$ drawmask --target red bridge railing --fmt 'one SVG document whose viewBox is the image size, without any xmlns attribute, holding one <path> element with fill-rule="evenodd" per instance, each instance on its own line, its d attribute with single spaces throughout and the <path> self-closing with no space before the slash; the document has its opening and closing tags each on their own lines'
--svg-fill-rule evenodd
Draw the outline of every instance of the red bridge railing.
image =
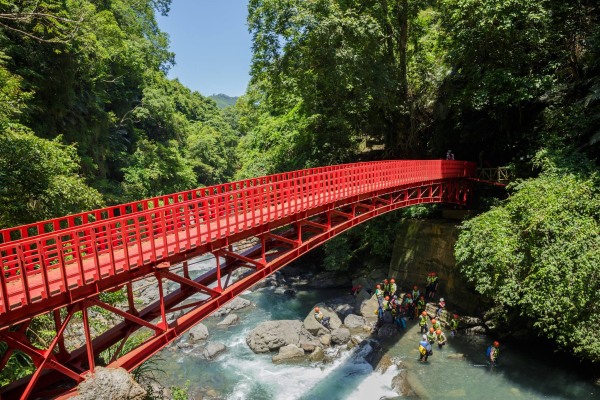
<svg viewBox="0 0 600 400">
<path fill-rule="evenodd" d="M 331 203 L 338 203 L 350 197 L 413 183 L 444 179 L 475 177 L 475 164 L 461 161 L 432 161 L 389 161 L 362 163 L 310 169 L 252 179 L 188 191 L 75 215 L 2 231 L 7 242 L 0 245 L 0 260 L 2 267 L 0 278 L 0 329 L 11 323 L 2 316 L 7 312 L 100 282 L 144 265 L 165 260 L 172 254 L 181 252 L 234 235 L 275 224 L 277 220 Z M 10 235 L 20 231 L 21 238 L 10 241 Z M 72 294 L 71 301 L 77 301 L 77 296 Z"/>
</svg>

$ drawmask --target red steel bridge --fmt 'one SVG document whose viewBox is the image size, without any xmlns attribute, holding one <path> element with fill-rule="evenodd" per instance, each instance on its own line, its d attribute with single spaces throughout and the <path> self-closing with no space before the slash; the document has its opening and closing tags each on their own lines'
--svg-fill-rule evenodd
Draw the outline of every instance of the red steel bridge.
<svg viewBox="0 0 600 400">
<path fill-rule="evenodd" d="M 284 173 L 207 187 L 64 217 L 0 231 L 0 339 L 6 350 L 0 360 L 0 368 L 4 368 L 15 351 L 26 354 L 36 366 L 34 374 L 0 389 L 1 399 L 67 397 L 74 392 L 74 387 L 100 364 L 100 353 L 111 348 L 113 356 L 106 366 L 124 368 L 131 371 L 221 306 L 266 277 L 320 244 L 352 227 L 387 212 L 421 203 L 466 204 L 477 176 L 475 163 L 459 161 L 412 160 L 370 162 L 323 167 Z M 26 334 L 35 317 L 43 316 L 54 323 L 54 337 L 44 349 L 33 345 Z M 159 290 L 159 300 L 138 310 L 132 283 L 150 276 Z M 103 332 L 96 332 L 91 325 L 90 307 L 114 314 L 120 322 Z M 85 345 L 71 350 L 65 340 L 65 331 L 70 323 L 82 325 Z M 190 270 L 188 260 L 211 253 L 215 268 L 200 274 Z M 126 293 L 127 305 L 116 307 L 101 300 L 103 295 L 120 289 Z M 125 355 L 122 350 L 126 340 L 139 330 L 145 330 L 147 339 Z"/>
</svg>

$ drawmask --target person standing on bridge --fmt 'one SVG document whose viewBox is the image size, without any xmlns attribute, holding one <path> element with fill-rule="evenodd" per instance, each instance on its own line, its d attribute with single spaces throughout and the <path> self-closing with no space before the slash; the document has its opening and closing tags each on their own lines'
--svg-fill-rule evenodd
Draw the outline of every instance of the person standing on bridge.
<svg viewBox="0 0 600 400">
<path fill-rule="evenodd" d="M 319 307 L 315 307 L 314 312 L 314 316 L 317 321 L 322 325 L 329 330 L 331 329 L 330 326 L 330 317 L 325 317 L 323 313 L 321 312 Z"/>
<path fill-rule="evenodd" d="M 448 150 L 446 154 L 446 160 L 453 160 L 455 159 L 454 155 L 451 150 Z"/>
</svg>

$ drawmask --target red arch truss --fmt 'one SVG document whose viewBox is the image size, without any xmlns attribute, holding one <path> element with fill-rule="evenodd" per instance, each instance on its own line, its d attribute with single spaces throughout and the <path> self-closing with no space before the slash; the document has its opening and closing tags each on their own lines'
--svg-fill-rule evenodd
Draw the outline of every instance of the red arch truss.
<svg viewBox="0 0 600 400">
<path fill-rule="evenodd" d="M 94 370 L 100 353 L 110 348 L 116 351 L 107 366 L 132 370 L 208 315 L 267 276 L 325 241 L 354 226 L 386 212 L 421 203 L 443 203 L 466 205 L 477 169 L 473 162 L 428 160 L 424 161 L 385 161 L 341 165 L 297 171 L 208 187 L 89 212 L 1 231 L 0 258 L 3 272 L 0 276 L 0 340 L 9 345 L 0 362 L 3 368 L 14 350 L 19 350 L 31 357 L 37 369 L 31 377 L 12 384 L 0 391 L 2 398 L 26 398 L 35 392 L 40 395 L 60 381 L 70 382 L 70 387 L 83 380 L 87 373 Z M 45 350 L 34 347 L 24 334 L 34 317 L 48 313 L 53 317 L 57 334 Z M 141 310 L 136 309 L 132 282 L 153 276 L 161 299 Z M 119 317 L 123 322 L 99 334 L 90 329 L 88 307 L 101 308 Z M 84 327 L 85 345 L 70 351 L 65 344 L 64 331 L 74 318 Z M 199 276 L 190 271 L 187 261 L 207 253 L 214 255 L 215 267 Z M 100 301 L 100 294 L 126 288 L 128 304 L 118 308 Z M 127 354 L 120 355 L 124 342 L 139 328 L 150 332 L 146 340 Z M 167 292 L 166 281 L 178 283 L 177 289 Z M 58 393 L 69 391 L 66 385 Z"/>
</svg>

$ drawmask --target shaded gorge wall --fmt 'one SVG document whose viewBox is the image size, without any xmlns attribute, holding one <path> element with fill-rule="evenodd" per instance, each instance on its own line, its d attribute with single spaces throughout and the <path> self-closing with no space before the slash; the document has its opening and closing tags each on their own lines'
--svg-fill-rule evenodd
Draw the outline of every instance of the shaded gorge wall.
<svg viewBox="0 0 600 400">
<path fill-rule="evenodd" d="M 388 275 L 390 277 L 395 277 L 405 291 L 411 289 L 413 285 L 418 285 L 423 293 L 428 272 L 436 272 L 440 279 L 439 289 L 435 300 L 442 296 L 446 300 L 449 309 L 472 315 L 479 313 L 484 308 L 481 299 L 468 285 L 458 269 L 454 256 L 454 246 L 459 234 L 458 222 L 445 220 L 423 220 L 409 219 L 399 224 L 396 233 Z"/>
</svg>

